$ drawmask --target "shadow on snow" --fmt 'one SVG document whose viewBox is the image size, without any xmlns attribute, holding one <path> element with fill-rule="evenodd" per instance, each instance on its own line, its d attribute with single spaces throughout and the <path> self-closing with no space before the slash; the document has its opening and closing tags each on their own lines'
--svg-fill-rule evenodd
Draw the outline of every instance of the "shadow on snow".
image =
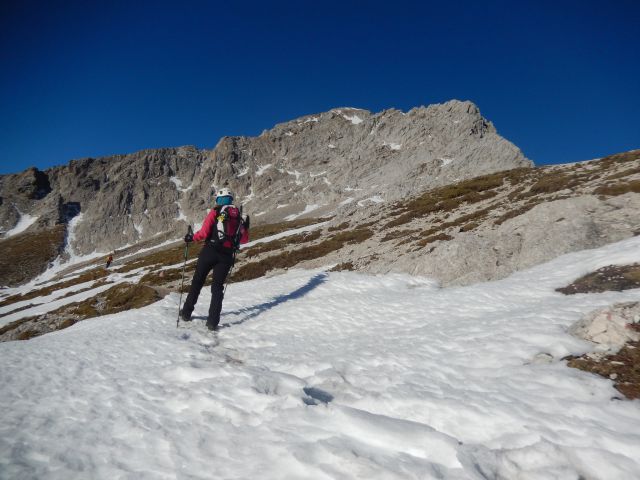
<svg viewBox="0 0 640 480">
<path fill-rule="evenodd" d="M 322 272 L 310 278 L 307 283 L 295 290 L 289 293 L 280 295 L 264 303 L 251 307 L 243 308 L 223 314 L 223 316 L 231 315 L 248 314 L 237 321 L 221 324 L 219 328 L 224 328 L 241 324 L 271 309 L 288 301 L 301 298 L 325 282 L 328 276 L 327 272 Z"/>
</svg>

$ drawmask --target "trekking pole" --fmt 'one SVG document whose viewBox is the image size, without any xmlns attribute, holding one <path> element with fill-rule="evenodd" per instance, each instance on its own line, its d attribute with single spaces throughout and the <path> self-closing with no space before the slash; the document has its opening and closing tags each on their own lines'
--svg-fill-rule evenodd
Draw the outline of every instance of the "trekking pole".
<svg viewBox="0 0 640 480">
<path fill-rule="evenodd" d="M 178 307 L 178 311 L 176 327 L 177 329 L 179 325 L 180 315 L 180 311 L 182 304 L 182 300 L 184 281 L 184 276 L 186 264 L 188 256 L 188 250 L 189 244 L 187 241 L 185 244 L 184 257 L 184 261 L 182 271 L 182 277 L 180 291 L 180 298 Z M 189 224 L 188 229 L 188 235 L 193 233 L 192 227 Z"/>
</svg>

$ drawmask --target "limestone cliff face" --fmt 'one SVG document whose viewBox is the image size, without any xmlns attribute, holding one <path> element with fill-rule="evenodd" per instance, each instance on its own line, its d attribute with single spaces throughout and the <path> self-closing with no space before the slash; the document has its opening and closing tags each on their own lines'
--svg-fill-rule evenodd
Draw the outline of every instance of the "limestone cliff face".
<svg viewBox="0 0 640 480">
<path fill-rule="evenodd" d="M 32 168 L 19 174 L 0 176 L 0 228 L 5 235 L 28 216 L 33 220 L 30 230 L 73 221 L 69 240 L 73 253 L 85 254 L 94 251 L 106 251 L 147 239 L 164 232 L 175 231 L 178 238 L 188 223 L 199 224 L 212 202 L 212 191 L 226 185 L 236 192 L 236 199 L 255 222 L 270 222 L 306 215 L 340 214 L 378 202 L 398 200 L 434 187 L 492 172 L 532 165 L 517 147 L 498 135 L 492 124 L 483 118 L 475 104 L 453 100 L 447 103 L 415 108 L 406 113 L 391 109 L 374 114 L 365 110 L 341 108 L 280 124 L 256 137 L 224 137 L 213 150 L 201 150 L 193 147 L 167 148 L 101 158 L 76 160 L 43 172 Z"/>
</svg>

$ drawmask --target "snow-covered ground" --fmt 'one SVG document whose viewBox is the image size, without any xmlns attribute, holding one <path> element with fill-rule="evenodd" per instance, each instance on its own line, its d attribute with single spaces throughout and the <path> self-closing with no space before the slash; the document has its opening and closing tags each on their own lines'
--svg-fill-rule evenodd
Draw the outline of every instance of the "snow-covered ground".
<svg viewBox="0 0 640 480">
<path fill-rule="evenodd" d="M 640 290 L 564 296 L 553 289 L 604 265 L 640 261 L 640 236 L 599 249 L 570 254 L 501 281 L 442 289 L 429 279 L 398 275 L 371 276 L 356 273 L 294 270 L 282 275 L 228 286 L 220 333 L 207 333 L 201 320 L 176 328 L 177 294 L 145 308 L 81 322 L 68 329 L 24 342 L 0 343 L 0 409 L 0 478 L 269 479 L 383 478 L 388 479 L 640 479 L 640 401 L 621 401 L 610 381 L 567 367 L 561 357 L 590 350 L 590 345 L 567 334 L 566 328 L 588 311 L 619 301 L 640 300 Z M 195 313 L 206 316 L 209 294 L 204 290 Z M 539 353 L 552 355 L 549 363 Z"/>
<path fill-rule="evenodd" d="M 19 220 L 15 226 L 11 229 L 4 233 L 4 239 L 21 233 L 27 229 L 36 222 L 39 217 L 30 215 L 25 213 L 21 213 L 18 209 L 20 216 Z"/>
</svg>

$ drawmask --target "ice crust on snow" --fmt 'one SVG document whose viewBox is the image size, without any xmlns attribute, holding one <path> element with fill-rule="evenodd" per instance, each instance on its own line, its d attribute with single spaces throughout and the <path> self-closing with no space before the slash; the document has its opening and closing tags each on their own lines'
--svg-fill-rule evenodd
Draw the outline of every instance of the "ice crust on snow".
<svg viewBox="0 0 640 480">
<path fill-rule="evenodd" d="M 374 276 L 348 272 L 292 270 L 283 275 L 229 285 L 225 298 L 221 333 L 209 334 L 198 320 L 176 330 L 177 293 L 145 308 L 81 322 L 67 329 L 28 341 L 1 343 L 0 396 L 0 464 L 5 478 L 195 478 L 300 478 L 577 479 L 626 480 L 640 477 L 640 401 L 612 401 L 617 393 L 608 380 L 566 366 L 561 357 L 587 352 L 592 346 L 566 332 L 569 326 L 587 313 L 614 303 L 640 300 L 640 289 L 589 295 L 563 295 L 555 291 L 585 273 L 610 264 L 625 264 L 640 261 L 640 236 L 598 249 L 569 254 L 499 281 L 441 289 L 433 280 L 400 274 Z M 206 316 L 210 294 L 205 288 L 194 314 Z M 551 359 L 546 363 L 530 362 L 542 354 Z"/>
</svg>

